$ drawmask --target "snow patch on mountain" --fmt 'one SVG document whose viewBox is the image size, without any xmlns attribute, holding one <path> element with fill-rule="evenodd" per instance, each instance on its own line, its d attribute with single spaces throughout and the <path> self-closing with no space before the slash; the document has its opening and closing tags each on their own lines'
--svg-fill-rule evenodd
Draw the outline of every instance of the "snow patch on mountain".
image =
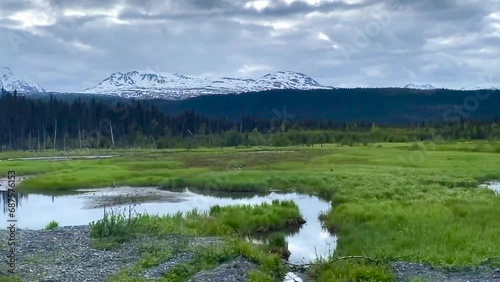
<svg viewBox="0 0 500 282">
<path fill-rule="evenodd" d="M 403 88 L 410 89 L 427 90 L 433 90 L 437 89 L 437 88 L 430 84 L 418 84 L 412 83 L 407 85 Z"/>
<path fill-rule="evenodd" d="M 21 77 L 15 75 L 10 68 L 6 67 L 2 67 L 0 70 L 0 87 L 10 92 L 16 91 L 19 93 L 28 93 L 32 94 L 37 93 L 44 93 L 47 91 L 38 84 L 28 79 Z"/>
<path fill-rule="evenodd" d="M 116 72 L 95 86 L 84 90 L 83 93 L 92 94 L 104 94 L 113 95 L 130 98 L 143 98 L 184 99 L 203 95 L 214 94 L 238 94 L 243 93 L 279 89 L 297 89 L 302 90 L 325 89 L 333 89 L 333 87 L 322 85 L 310 77 L 302 73 L 287 71 L 280 71 L 268 74 L 258 79 L 224 77 L 217 79 L 191 77 L 176 73 L 165 73 L 142 71 L 131 71 L 126 73 Z"/>
</svg>

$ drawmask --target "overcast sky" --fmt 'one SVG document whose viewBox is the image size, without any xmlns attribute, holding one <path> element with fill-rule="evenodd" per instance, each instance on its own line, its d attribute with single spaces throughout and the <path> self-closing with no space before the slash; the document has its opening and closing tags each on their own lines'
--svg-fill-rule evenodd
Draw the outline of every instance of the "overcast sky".
<svg viewBox="0 0 500 282">
<path fill-rule="evenodd" d="M 0 66 L 8 66 L 16 73 L 32 79 L 50 91 L 79 91 L 95 85 L 115 71 L 146 70 L 161 72 L 175 72 L 193 76 L 208 76 L 259 77 L 269 72 L 280 70 L 298 71 L 309 75 L 323 84 L 343 87 L 360 86 L 403 86 L 408 83 L 429 83 L 435 86 L 460 88 L 468 84 L 488 86 L 500 86 L 500 0 L 256 0 L 0 0 Z"/>
</svg>

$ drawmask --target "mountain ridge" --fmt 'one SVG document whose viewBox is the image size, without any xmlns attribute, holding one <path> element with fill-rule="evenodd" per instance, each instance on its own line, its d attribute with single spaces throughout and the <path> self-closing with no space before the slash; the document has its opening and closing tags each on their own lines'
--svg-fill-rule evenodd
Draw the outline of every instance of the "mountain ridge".
<svg viewBox="0 0 500 282">
<path fill-rule="evenodd" d="M 0 87 L 7 91 L 12 92 L 16 91 L 19 93 L 28 93 L 32 94 L 37 93 L 43 93 L 48 92 L 38 84 L 28 79 L 23 77 L 19 77 L 14 74 L 10 68 L 6 67 L 0 67 Z"/>
</svg>

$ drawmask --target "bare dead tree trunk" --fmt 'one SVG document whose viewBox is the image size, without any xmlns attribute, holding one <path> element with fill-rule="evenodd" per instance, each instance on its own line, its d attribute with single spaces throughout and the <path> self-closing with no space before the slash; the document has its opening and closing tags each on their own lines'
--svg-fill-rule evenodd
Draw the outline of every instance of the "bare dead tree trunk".
<svg viewBox="0 0 500 282">
<path fill-rule="evenodd" d="M 183 136 L 185 123 L 185 119 L 184 119 L 182 124 L 181 133 L 181 146 L 183 143 Z"/>
<path fill-rule="evenodd" d="M 54 144 L 53 146 L 55 151 L 56 147 L 57 133 L 57 117 L 55 120 L 54 135 Z"/>
<path fill-rule="evenodd" d="M 100 146 L 101 131 L 101 127 L 100 124 L 98 129 L 97 127 L 98 132 L 97 133 L 97 147 L 95 148 L 99 148 Z"/>
<path fill-rule="evenodd" d="M 116 147 L 115 146 L 114 137 L 112 125 L 111 120 L 109 123 L 111 135 L 112 144 L 112 148 Z"/>
<path fill-rule="evenodd" d="M 211 147 L 212 132 L 211 127 L 211 123 L 210 121 L 208 122 L 209 126 L 209 138 L 208 136 L 209 140 L 208 140 L 209 142 L 209 147 Z"/>
<path fill-rule="evenodd" d="M 44 123 L 43 132 L 43 148 L 45 151 L 46 147 L 46 130 L 45 125 Z"/>
<path fill-rule="evenodd" d="M 80 149 L 83 149 L 83 143 L 82 138 L 81 127 L 80 120 L 78 120 L 78 128 L 79 134 L 78 132 L 79 137 Z"/>
</svg>

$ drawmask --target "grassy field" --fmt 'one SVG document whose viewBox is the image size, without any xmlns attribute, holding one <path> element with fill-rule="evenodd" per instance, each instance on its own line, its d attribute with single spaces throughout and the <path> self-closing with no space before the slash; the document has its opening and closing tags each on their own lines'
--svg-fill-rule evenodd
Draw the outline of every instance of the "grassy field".
<svg viewBox="0 0 500 282">
<path fill-rule="evenodd" d="M 500 213 L 500 199 L 490 190 L 477 188 L 484 181 L 500 179 L 500 155 L 497 151 L 498 143 L 484 142 L 467 143 L 417 144 L 411 143 L 373 144 L 363 147 L 340 147 L 333 145 L 306 147 L 225 149 L 125 151 L 104 153 L 121 156 L 113 159 L 60 161 L 6 161 L 17 154 L 0 155 L 0 175 L 6 175 L 8 170 L 15 170 L 17 175 L 35 175 L 21 184 L 20 189 L 35 191 L 61 191 L 78 188 L 128 185 L 133 186 L 150 185 L 174 188 L 187 187 L 231 191 L 267 191 L 271 189 L 292 190 L 319 195 L 332 201 L 332 210 L 321 217 L 327 226 L 339 236 L 338 248 L 334 256 L 362 255 L 385 261 L 402 260 L 428 263 L 438 266 L 467 266 L 479 264 L 486 259 L 497 257 L 500 252 L 500 225 L 497 218 Z M 330 281 L 334 279 L 387 281 L 389 275 L 385 266 L 356 263 L 357 268 L 350 262 L 327 262 L 315 268 L 318 281 Z M 347 264 L 352 271 L 344 271 Z"/>
</svg>

